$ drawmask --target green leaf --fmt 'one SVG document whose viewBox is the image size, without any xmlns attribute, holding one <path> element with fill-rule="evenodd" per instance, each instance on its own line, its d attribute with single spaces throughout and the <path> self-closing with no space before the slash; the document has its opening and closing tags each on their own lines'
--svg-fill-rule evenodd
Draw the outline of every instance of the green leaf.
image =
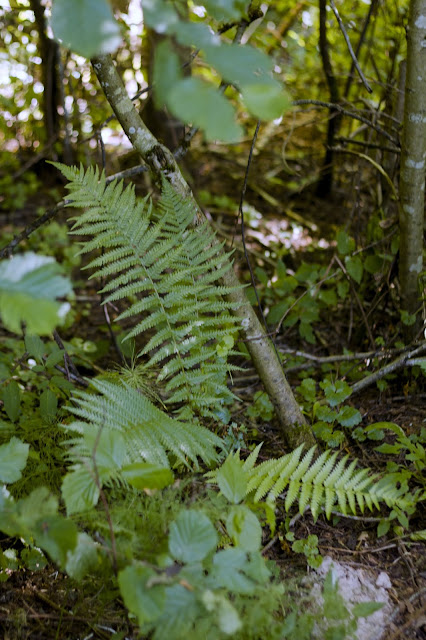
<svg viewBox="0 0 426 640">
<path fill-rule="evenodd" d="M 420 530 L 410 534 L 410 539 L 414 541 L 421 541 L 426 542 L 426 529 L 422 530 Z"/>
<path fill-rule="evenodd" d="M 310 403 L 315 402 L 316 396 L 316 384 L 314 379 L 310 378 L 305 378 L 301 383 L 297 389 L 301 394 L 306 401 Z"/>
<path fill-rule="evenodd" d="M 346 406 L 341 408 L 337 416 L 337 420 L 341 426 L 348 427 L 352 427 L 358 425 L 362 421 L 362 417 L 359 411 L 353 407 Z"/>
<path fill-rule="evenodd" d="M 118 24 L 115 20 L 110 6 L 107 0 L 54 0 L 52 8 L 51 25 L 55 38 L 61 41 L 68 48 L 89 59 L 95 56 L 114 52 L 121 42 L 121 36 Z"/>
<path fill-rule="evenodd" d="M 67 473 L 64 478 L 62 484 L 62 495 L 66 506 L 67 514 L 70 515 L 90 509 L 97 504 L 99 497 L 99 490 L 96 485 L 94 477 L 86 467 L 79 467 L 72 471 Z"/>
<path fill-rule="evenodd" d="M 68 552 L 65 569 L 68 575 L 75 580 L 79 581 L 98 568 L 100 564 L 100 559 L 98 553 L 98 547 L 89 535 L 83 532 L 78 533 L 76 546 L 72 551 Z"/>
<path fill-rule="evenodd" d="M 243 505 L 238 505 L 231 509 L 226 520 L 226 526 L 228 533 L 237 547 L 249 552 L 254 552 L 259 550 L 261 544 L 262 534 L 262 529 L 259 521 L 255 514 L 247 507 Z"/>
<path fill-rule="evenodd" d="M 377 529 L 377 537 L 381 537 L 387 534 L 390 528 L 390 521 L 388 520 L 384 520 L 384 519 L 379 522 Z"/>
<path fill-rule="evenodd" d="M 18 383 L 14 380 L 13 380 L 4 388 L 2 396 L 4 408 L 8 417 L 12 422 L 16 422 L 20 416 L 21 410 L 20 403 L 21 405 L 21 394 L 20 389 Z"/>
<path fill-rule="evenodd" d="M 345 261 L 346 270 L 353 279 L 359 284 L 360 284 L 362 278 L 363 272 L 363 264 L 361 260 L 358 256 L 350 257 L 346 256 Z"/>
<path fill-rule="evenodd" d="M 42 417 L 45 421 L 49 423 L 53 422 L 56 416 L 57 411 L 58 407 L 58 399 L 55 393 L 53 393 L 50 389 L 46 389 L 40 396 L 40 412 Z"/>
<path fill-rule="evenodd" d="M 161 489 L 173 483 L 174 475 L 170 469 L 162 467 L 158 465 L 141 462 L 125 465 L 121 470 L 124 480 L 137 489 Z"/>
<path fill-rule="evenodd" d="M 0 446 L 0 482 L 7 483 L 13 483 L 20 479 L 23 469 L 25 468 L 29 451 L 29 444 L 23 442 L 19 439 L 13 436 L 9 442 Z"/>
<path fill-rule="evenodd" d="M 230 503 L 238 504 L 245 497 L 247 488 L 246 474 L 243 468 L 244 464 L 239 457 L 239 453 L 238 452 L 234 454 L 229 454 L 227 458 L 217 473 L 217 482 L 220 490 Z"/>
<path fill-rule="evenodd" d="M 160 619 L 156 622 L 156 627 L 155 640 L 175 638 L 189 638 L 195 619 L 204 613 L 201 603 L 197 600 L 196 593 L 178 584 L 165 588 L 166 595 L 165 598 L 164 612 Z"/>
<path fill-rule="evenodd" d="M 209 577 L 212 584 L 215 589 L 226 589 L 231 592 L 248 595 L 253 593 L 256 588 L 256 583 L 245 575 L 245 570 L 248 566 L 247 552 L 240 548 L 229 548 L 220 551 L 215 554 L 213 560 L 213 567 Z"/>
<path fill-rule="evenodd" d="M 345 231 L 339 230 L 337 234 L 337 245 L 338 251 L 340 255 L 346 255 L 353 252 L 355 249 L 355 242 L 353 238 L 348 235 Z"/>
<path fill-rule="evenodd" d="M 364 261 L 364 267 L 367 272 L 371 274 L 378 273 L 383 268 L 384 262 L 383 258 L 377 255 L 368 255 Z"/>
<path fill-rule="evenodd" d="M 204 0 L 203 4 L 213 18 L 220 21 L 227 20 L 237 20 L 245 13 L 247 6 L 245 0 Z"/>
<path fill-rule="evenodd" d="M 25 334 L 25 347 L 27 352 L 40 363 L 44 362 L 43 361 L 43 356 L 46 351 L 46 347 L 42 341 L 39 336 L 35 335 Z"/>
<path fill-rule="evenodd" d="M 352 613 L 355 618 L 367 617 L 373 614 L 377 611 L 381 609 L 385 606 L 385 603 L 375 602 L 362 602 L 355 605 L 352 610 Z"/>
<path fill-rule="evenodd" d="M 138 617 L 140 627 L 146 623 L 154 621 L 160 617 L 164 609 L 165 595 L 165 591 L 164 586 L 158 585 L 148 586 L 147 583 L 156 576 L 155 571 L 147 567 L 137 566 L 133 565 L 127 567 L 118 573 L 118 582 L 121 594 L 123 598 L 125 606 Z"/>
<path fill-rule="evenodd" d="M 174 8 L 163 0 L 142 0 L 143 16 L 145 25 L 162 34 L 173 31 L 172 27 L 176 26 L 179 22 L 179 18 Z"/>
<path fill-rule="evenodd" d="M 282 87 L 278 82 L 273 81 L 263 84 L 256 83 L 244 86 L 241 91 L 244 102 L 251 114 L 257 118 L 263 120 L 272 120 L 280 117 L 291 105 L 291 101 L 288 95 L 284 91 Z"/>
<path fill-rule="evenodd" d="M 213 66 L 219 73 L 225 81 L 236 85 L 241 88 L 257 84 L 263 87 L 268 83 L 274 83 L 271 74 L 273 67 L 273 62 L 271 58 L 261 51 L 248 45 L 227 44 L 223 43 L 219 46 L 206 47 L 204 52 L 207 62 Z"/>
<path fill-rule="evenodd" d="M 325 396 L 329 405 L 332 407 L 336 406 L 341 403 L 345 400 L 351 395 L 352 391 L 350 386 L 344 381 L 337 380 L 335 383 L 324 381 L 320 383 L 320 387 L 324 390 Z"/>
<path fill-rule="evenodd" d="M 153 83 L 155 87 L 154 96 L 156 107 L 161 108 L 167 101 L 167 96 L 171 89 L 182 77 L 181 65 L 179 59 L 168 39 L 156 45 L 155 52 L 153 74 Z"/>
<path fill-rule="evenodd" d="M 200 511 L 192 510 L 187 510 L 180 513 L 170 527 L 169 546 L 170 554 L 178 561 L 184 563 L 192 563 L 201 561 L 212 551 L 216 548 L 218 541 L 218 537 L 215 529 L 208 517 Z"/>
<path fill-rule="evenodd" d="M 77 543 L 77 527 L 74 522 L 60 515 L 50 515 L 39 520 L 33 530 L 33 534 L 37 544 L 39 546 L 48 553 L 52 560 L 58 564 L 61 568 L 65 568 L 68 553 L 73 551 Z"/>
<path fill-rule="evenodd" d="M 65 296 L 72 291 L 70 280 L 60 275 L 60 268 L 53 258 L 40 256 L 30 252 L 0 263 L 0 305 L 2 321 L 7 329 L 16 333 L 20 333 L 22 329 L 22 322 L 26 324 L 27 330 L 29 334 L 47 335 L 59 324 L 63 321 L 65 315 L 69 308 L 69 303 L 60 304 L 54 300 L 59 297 Z"/>
<path fill-rule="evenodd" d="M 229 101 L 211 85 L 196 77 L 183 79 L 174 86 L 167 96 L 167 106 L 174 115 L 186 123 L 191 123 L 204 131 L 207 140 L 219 140 L 230 143 L 238 141 L 242 137 L 243 129 L 235 122 L 235 112 Z"/>
<path fill-rule="evenodd" d="M 223 594 L 217 594 L 207 589 L 202 595 L 202 602 L 208 611 L 216 613 L 218 626 L 223 633 L 227 635 L 233 635 L 242 627 L 242 623 L 240 619 L 237 611 L 229 601 Z"/>
</svg>

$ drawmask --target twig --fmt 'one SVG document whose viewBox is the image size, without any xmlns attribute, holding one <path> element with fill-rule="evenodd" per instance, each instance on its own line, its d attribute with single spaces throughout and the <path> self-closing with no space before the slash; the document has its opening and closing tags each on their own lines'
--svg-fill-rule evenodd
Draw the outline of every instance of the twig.
<svg viewBox="0 0 426 640">
<path fill-rule="evenodd" d="M 336 142 L 358 145 L 368 148 L 382 150 L 380 151 L 401 154 L 401 149 L 397 147 L 389 147 L 375 143 L 358 140 L 346 137 L 336 137 Z"/>
<path fill-rule="evenodd" d="M 293 106 L 297 106 L 310 105 L 333 109 L 347 116 L 357 120 L 365 124 L 387 139 L 397 147 L 400 147 L 399 141 L 383 129 L 366 118 L 344 108 L 339 104 L 327 102 L 319 100 L 305 99 L 297 100 L 292 103 Z"/>
<path fill-rule="evenodd" d="M 49 210 L 39 218 L 29 225 L 20 233 L 14 237 L 10 243 L 0 250 L 0 259 L 10 257 L 15 249 L 22 241 L 26 239 L 41 226 L 50 220 L 62 209 L 72 201 L 64 200 L 59 203 L 53 208 Z"/>
<path fill-rule="evenodd" d="M 359 392 L 368 386 L 376 382 L 385 376 L 406 365 L 409 360 L 420 353 L 426 350 L 426 340 L 423 343 L 408 352 L 403 354 L 391 362 L 380 369 L 352 385 L 352 395 Z"/>
<path fill-rule="evenodd" d="M 337 20 L 347 45 L 350 54 L 353 62 L 362 82 L 369 93 L 372 93 L 372 89 L 368 83 L 360 67 L 357 59 L 354 52 L 348 35 L 342 20 L 333 0 L 329 0 L 330 5 Z"/>
</svg>

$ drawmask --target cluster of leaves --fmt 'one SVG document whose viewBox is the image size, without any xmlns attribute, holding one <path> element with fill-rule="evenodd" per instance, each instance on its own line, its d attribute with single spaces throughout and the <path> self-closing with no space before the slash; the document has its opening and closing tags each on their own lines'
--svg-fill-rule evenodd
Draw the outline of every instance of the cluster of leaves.
<svg viewBox="0 0 426 640">
<path fill-rule="evenodd" d="M 191 21 L 187 19 L 189 13 L 185 2 L 174 6 L 165 0 L 143 0 L 144 25 L 162 35 L 162 41 L 156 48 L 153 74 L 155 101 L 159 107 L 166 105 L 170 112 L 182 121 L 202 129 L 209 140 L 221 139 L 226 142 L 235 142 L 241 138 L 244 129 L 236 122 L 235 111 L 230 100 L 217 90 L 217 83 L 209 82 L 202 76 L 185 77 L 173 44 L 177 42 L 186 47 L 194 47 L 204 60 L 224 82 L 235 87 L 240 94 L 248 111 L 257 118 L 268 120 L 279 117 L 290 102 L 280 82 L 273 77 L 273 60 L 259 50 L 247 45 L 232 44 L 224 41 L 212 31 L 209 23 L 236 21 L 246 18 L 246 3 L 238 0 L 204 3 L 208 12 L 206 20 Z M 96 54 L 110 52 L 116 49 L 120 42 L 120 32 L 107 0 L 84 0 L 71 7 L 69 0 L 53 0 L 52 25 L 55 36 L 71 49 L 89 58 Z"/>
</svg>

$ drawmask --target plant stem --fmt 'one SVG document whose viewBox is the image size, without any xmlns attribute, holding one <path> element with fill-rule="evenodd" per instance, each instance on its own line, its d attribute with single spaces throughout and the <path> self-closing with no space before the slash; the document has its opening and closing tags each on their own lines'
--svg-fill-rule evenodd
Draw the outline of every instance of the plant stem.
<svg viewBox="0 0 426 640">
<path fill-rule="evenodd" d="M 311 427 L 306 422 L 286 378 L 279 359 L 270 341 L 267 337 L 236 276 L 231 268 L 223 278 L 223 286 L 235 288 L 228 298 L 239 306 L 235 313 L 241 320 L 241 332 L 260 378 L 275 407 L 282 434 L 288 445 L 293 449 L 303 442 L 309 447 L 316 443 Z M 171 152 L 156 139 L 147 128 L 131 101 L 110 56 L 105 55 L 93 59 L 92 63 L 99 81 L 107 99 L 123 129 L 133 146 L 148 166 L 156 181 L 160 185 L 162 176 L 166 179 L 178 194 L 192 202 L 198 219 L 202 219 L 203 215 Z"/>
</svg>

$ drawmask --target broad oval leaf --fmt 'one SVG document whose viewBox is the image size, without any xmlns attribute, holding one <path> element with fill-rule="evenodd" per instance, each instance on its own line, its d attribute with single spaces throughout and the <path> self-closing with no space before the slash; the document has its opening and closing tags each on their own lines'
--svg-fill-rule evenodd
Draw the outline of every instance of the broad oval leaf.
<svg viewBox="0 0 426 640">
<path fill-rule="evenodd" d="M 54 0 L 52 10 L 51 25 L 55 38 L 61 41 L 66 47 L 87 58 L 91 58 L 97 55 L 111 53 L 118 47 L 121 41 L 121 36 L 118 24 L 114 18 L 111 8 L 107 0 Z"/>
<path fill-rule="evenodd" d="M 47 335 L 62 321 L 69 308 L 69 304 L 57 302 L 56 298 L 68 295 L 72 290 L 70 280 L 60 275 L 60 267 L 52 257 L 41 256 L 29 252 L 0 263 L 0 302 L 1 316 L 3 323 L 7 329 L 16 333 L 21 333 L 21 324 L 25 322 L 28 334 Z"/>
<path fill-rule="evenodd" d="M 13 483 L 20 479 L 23 470 L 26 464 L 29 450 L 29 444 L 23 442 L 19 439 L 13 436 L 9 442 L 0 446 L 0 481 L 6 483 Z"/>
<path fill-rule="evenodd" d="M 245 105 L 252 115 L 261 120 L 272 120 L 280 117 L 284 111 L 290 107 L 291 102 L 289 97 L 284 91 L 281 85 L 272 80 L 263 84 L 257 83 L 243 86 L 242 91 L 242 95 Z"/>
<path fill-rule="evenodd" d="M 226 527 L 228 532 L 236 546 L 246 551 L 253 552 L 258 551 L 261 545 L 262 533 L 262 529 L 259 521 L 255 514 L 250 509 L 243 505 L 238 505 L 231 509 L 226 520 Z"/>
<path fill-rule="evenodd" d="M 148 586 L 148 581 L 156 575 L 155 571 L 147 567 L 137 566 L 128 566 L 118 574 L 118 582 L 121 594 L 127 608 L 138 617 L 139 625 L 156 620 L 160 617 L 164 609 L 165 595 L 165 590 L 163 585 L 158 585 Z"/>
<path fill-rule="evenodd" d="M 228 501 L 237 504 L 245 497 L 247 490 L 247 485 L 246 474 L 244 470 L 244 463 L 240 460 L 238 452 L 235 454 L 230 454 L 217 472 L 217 482 L 221 491 Z"/>
<path fill-rule="evenodd" d="M 140 462 L 138 463 L 128 464 L 122 468 L 122 474 L 124 479 L 132 486 L 138 489 L 161 489 L 171 484 L 174 479 L 174 475 L 170 469 L 148 463 Z"/>
<path fill-rule="evenodd" d="M 171 112 L 185 123 L 189 123 L 202 129 L 208 140 L 221 140 L 228 143 L 237 142 L 241 137 L 244 130 L 235 122 L 235 112 L 229 101 L 213 86 L 196 77 L 183 79 L 174 86 L 167 96 L 167 106 Z"/>
<path fill-rule="evenodd" d="M 212 551 L 216 548 L 218 541 L 218 537 L 215 528 L 207 516 L 201 512 L 196 510 L 188 510 L 180 513 L 174 522 L 173 521 L 170 528 L 169 545 L 169 550 L 172 556 L 178 561 L 184 563 L 192 563 L 201 561 Z"/>
</svg>

